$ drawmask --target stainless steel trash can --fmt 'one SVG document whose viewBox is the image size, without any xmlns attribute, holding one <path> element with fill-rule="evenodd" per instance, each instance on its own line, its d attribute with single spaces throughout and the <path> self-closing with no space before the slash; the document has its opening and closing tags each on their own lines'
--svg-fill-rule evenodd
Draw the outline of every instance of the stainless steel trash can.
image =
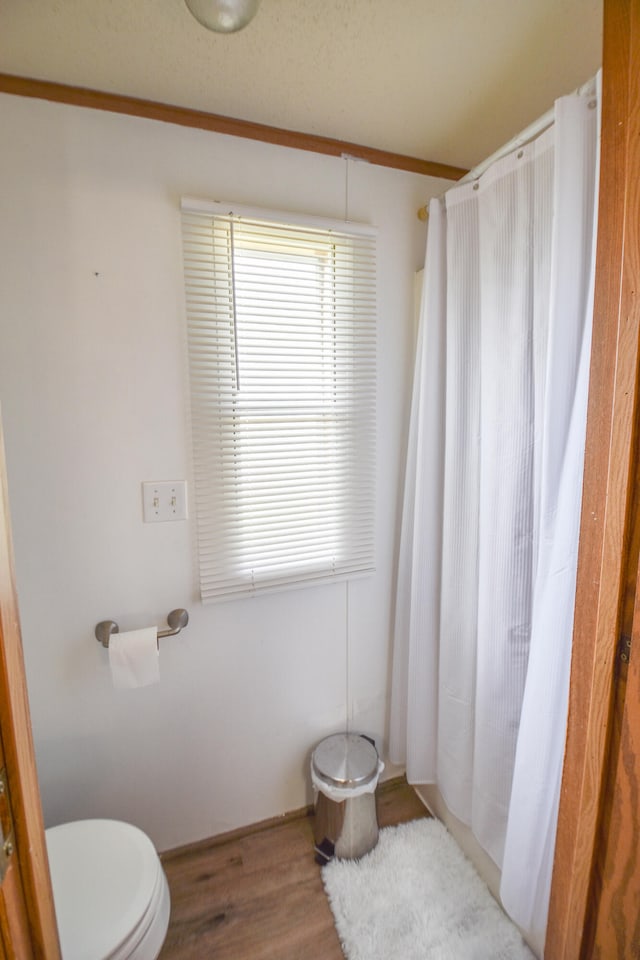
<svg viewBox="0 0 640 960">
<path fill-rule="evenodd" d="M 375 847 L 378 839 L 378 826 L 376 806 L 376 789 L 380 772 L 383 768 L 373 741 L 361 735 L 342 733 L 327 737 L 315 747 L 311 761 L 311 774 L 315 797 L 315 814 L 314 835 L 316 859 L 319 863 L 326 863 L 334 857 L 349 859 L 359 858 Z"/>
</svg>

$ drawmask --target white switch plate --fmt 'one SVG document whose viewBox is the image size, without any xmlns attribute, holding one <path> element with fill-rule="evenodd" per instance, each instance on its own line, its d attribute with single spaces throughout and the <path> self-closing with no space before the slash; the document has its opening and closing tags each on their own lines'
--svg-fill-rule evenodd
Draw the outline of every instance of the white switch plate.
<svg viewBox="0 0 640 960">
<path fill-rule="evenodd" d="M 157 522 L 177 520 L 185 520 L 187 516 L 187 504 L 186 481 L 142 482 L 143 500 L 143 514 L 144 522 Z"/>
</svg>

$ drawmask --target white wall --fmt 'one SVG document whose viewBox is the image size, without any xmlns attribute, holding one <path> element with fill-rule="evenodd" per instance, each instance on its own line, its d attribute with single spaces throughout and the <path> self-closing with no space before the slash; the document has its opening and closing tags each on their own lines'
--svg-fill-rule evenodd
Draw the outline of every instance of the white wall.
<svg viewBox="0 0 640 960">
<path fill-rule="evenodd" d="M 307 771 L 310 748 L 321 738 L 345 727 L 348 673 L 354 727 L 374 736 L 385 753 L 389 687 L 390 629 L 404 437 L 411 366 L 413 274 L 424 257 L 424 230 L 415 209 L 446 186 L 443 182 L 363 164 L 350 166 L 350 215 L 379 227 L 378 560 L 376 574 L 349 585 L 342 584 L 297 590 L 273 596 L 203 607 L 196 592 L 192 523 L 142 524 L 140 481 L 189 477 L 179 205 L 183 193 L 338 218 L 344 211 L 344 161 L 149 121 L 2 95 L 0 101 L 0 394 L 5 431 L 18 586 L 37 758 L 47 825 L 78 817 L 110 816 L 138 823 L 163 850 L 303 806 L 311 800 Z M 113 617 L 123 630 L 163 621 L 167 612 L 178 605 L 188 607 L 192 621 L 180 637 L 161 641 L 161 685 L 135 691 L 113 690 L 105 652 L 93 637 L 95 622 Z M 346 632 L 350 635 L 350 670 L 346 665 Z"/>
</svg>

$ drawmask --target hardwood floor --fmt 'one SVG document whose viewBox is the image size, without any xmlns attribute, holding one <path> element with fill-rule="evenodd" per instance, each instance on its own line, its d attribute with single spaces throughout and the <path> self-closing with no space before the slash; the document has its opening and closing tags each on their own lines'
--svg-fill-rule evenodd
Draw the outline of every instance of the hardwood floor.
<svg viewBox="0 0 640 960">
<path fill-rule="evenodd" d="M 321 880 L 321 869 L 314 861 L 312 814 L 302 811 L 295 815 L 245 829 L 164 854 L 162 860 L 171 890 L 172 908 L 169 930 L 159 960 L 300 960 L 344 960 Z M 427 815 L 426 809 L 404 778 L 381 784 L 378 790 L 378 819 L 381 827 Z"/>
</svg>

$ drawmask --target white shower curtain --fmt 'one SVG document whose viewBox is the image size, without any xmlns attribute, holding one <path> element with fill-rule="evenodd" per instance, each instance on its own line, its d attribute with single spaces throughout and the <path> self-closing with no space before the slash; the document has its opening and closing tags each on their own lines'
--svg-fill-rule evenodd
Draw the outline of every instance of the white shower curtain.
<svg viewBox="0 0 640 960">
<path fill-rule="evenodd" d="M 405 764 L 410 783 L 436 783 L 451 811 L 471 827 L 478 841 L 502 869 L 501 898 L 541 954 L 544 941 L 565 733 L 587 401 L 593 282 L 598 129 L 594 87 L 589 94 L 567 96 L 556 102 L 553 125 L 536 139 L 492 164 L 479 179 L 450 189 L 443 200 L 431 201 L 423 298 L 409 442 L 396 611 L 390 753 L 392 761 Z"/>
</svg>

